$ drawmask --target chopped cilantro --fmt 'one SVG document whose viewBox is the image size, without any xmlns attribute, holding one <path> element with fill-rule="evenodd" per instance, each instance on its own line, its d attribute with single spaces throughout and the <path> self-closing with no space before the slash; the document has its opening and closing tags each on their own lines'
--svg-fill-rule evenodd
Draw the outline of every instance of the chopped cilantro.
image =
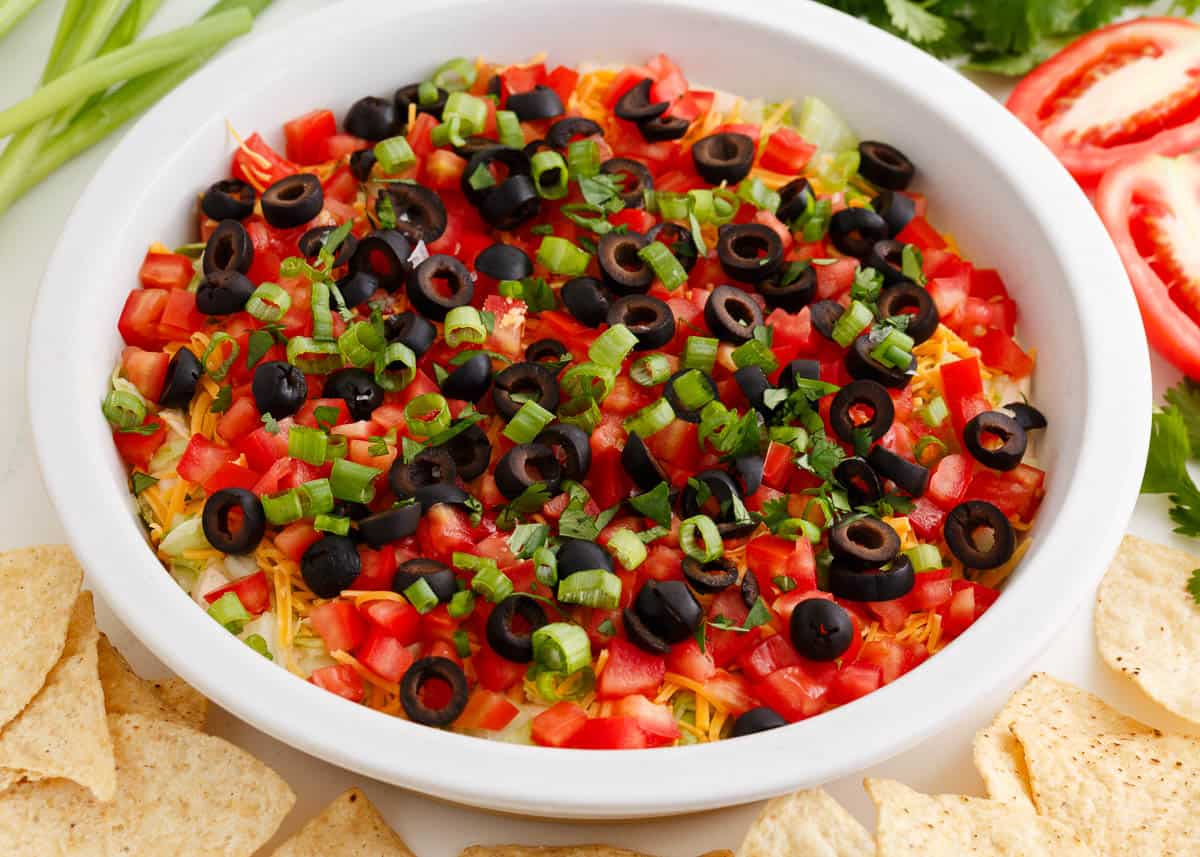
<svg viewBox="0 0 1200 857">
<path fill-rule="evenodd" d="M 161 424 L 157 422 L 152 422 L 137 426 L 118 429 L 119 433 L 146 436 L 153 434 L 161 428 Z"/>
<path fill-rule="evenodd" d="M 1200 569 L 1197 569 L 1192 572 L 1190 577 L 1186 586 L 1187 590 L 1197 605 L 1200 605 Z"/>
<path fill-rule="evenodd" d="M 656 540 L 670 534 L 670 528 L 663 526 L 656 526 L 641 532 L 637 533 L 638 538 L 645 544 L 649 544 Z"/>
<path fill-rule="evenodd" d="M 590 541 L 595 541 L 599 534 L 602 527 L 594 516 L 587 514 L 580 500 L 571 500 L 561 516 L 559 522 L 559 535 L 565 538 L 575 538 Z"/>
<path fill-rule="evenodd" d="M 863 458 L 867 456 L 871 449 L 873 442 L 871 430 L 868 426 L 859 426 L 854 429 L 852 435 L 852 443 L 856 456 Z"/>
<path fill-rule="evenodd" d="M 377 457 L 387 455 L 389 451 L 388 444 L 386 438 L 378 436 L 370 436 L 368 439 L 368 454 L 373 457 Z"/>
<path fill-rule="evenodd" d="M 797 584 L 795 580 L 791 577 L 786 575 L 779 575 L 772 578 L 772 582 L 783 592 L 789 592 L 796 588 Z"/>
<path fill-rule="evenodd" d="M 788 507 L 788 497 L 784 496 L 764 502 L 760 515 L 763 524 L 769 528 L 773 533 L 778 534 L 778 530 L 781 524 L 790 518 Z"/>
<path fill-rule="evenodd" d="M 336 424 L 341 412 L 337 407 L 322 405 L 315 408 L 314 413 L 314 417 L 320 429 L 327 432 Z"/>
<path fill-rule="evenodd" d="M 389 193 L 382 193 L 377 197 L 376 210 L 376 214 L 380 226 L 385 229 L 395 229 L 397 222 L 397 216 Z"/>
<path fill-rule="evenodd" d="M 212 413 L 225 413 L 230 407 L 232 403 L 232 387 L 228 385 L 220 386 L 217 396 L 211 402 L 209 409 Z"/>
<path fill-rule="evenodd" d="M 270 434 L 280 434 L 281 428 L 278 422 L 270 413 L 262 414 L 262 422 L 266 431 Z"/>
<path fill-rule="evenodd" d="M 504 507 L 497 519 L 497 526 L 505 530 L 513 529 L 523 517 L 540 510 L 550 498 L 550 494 L 544 482 L 535 482 L 528 487 L 517 497 Z"/>
<path fill-rule="evenodd" d="M 549 536 L 549 525 L 542 523 L 518 524 L 513 530 L 508 540 L 508 546 L 513 555 L 519 558 L 531 558 L 536 550 L 544 545 Z"/>
<path fill-rule="evenodd" d="M 247 368 L 253 368 L 266 354 L 276 342 L 276 336 L 268 329 L 259 329 L 251 332 L 248 338 L 246 364 Z"/>
<path fill-rule="evenodd" d="M 671 520 L 670 488 L 666 482 L 661 482 L 649 491 L 631 498 L 628 503 L 639 513 L 652 520 L 661 527 L 669 527 Z M 696 483 L 703 486 L 706 491 L 708 487 L 702 483 Z"/>
<path fill-rule="evenodd" d="M 158 483 L 158 479 L 140 471 L 134 471 L 132 475 L 132 489 L 134 494 L 137 495 L 149 488 Z"/>
<path fill-rule="evenodd" d="M 751 608 L 745 620 L 742 625 L 742 628 L 749 630 L 756 628 L 769 622 L 771 617 L 771 613 L 763 599 L 759 597 Z"/>
<path fill-rule="evenodd" d="M 905 278 L 923 287 L 926 283 L 926 277 L 923 268 L 923 257 L 920 249 L 913 245 L 907 244 L 902 251 L 902 273 Z"/>
<path fill-rule="evenodd" d="M 845 454 L 839 445 L 827 437 L 823 431 L 817 431 L 812 434 L 810 451 L 802 460 L 803 466 L 823 479 L 828 480 L 832 479 L 833 471 L 840 462 L 845 458 Z"/>
<path fill-rule="evenodd" d="M 1175 532 L 1193 537 L 1200 536 L 1200 492 L 1188 471 L 1187 463 L 1194 453 L 1190 437 L 1198 424 L 1196 418 L 1200 404 L 1200 386 L 1181 384 L 1168 393 L 1168 405 L 1153 415 L 1150 445 L 1141 490 L 1144 494 L 1167 494 L 1172 505 L 1169 514 L 1176 525 Z"/>
<path fill-rule="evenodd" d="M 883 276 L 873 268 L 862 267 L 857 271 L 850 292 L 851 300 L 857 300 L 872 306 L 877 302 L 883 286 Z"/>
<path fill-rule="evenodd" d="M 613 636 L 616 632 L 613 622 L 609 619 L 606 619 L 596 627 L 596 632 L 604 636 Z"/>
</svg>

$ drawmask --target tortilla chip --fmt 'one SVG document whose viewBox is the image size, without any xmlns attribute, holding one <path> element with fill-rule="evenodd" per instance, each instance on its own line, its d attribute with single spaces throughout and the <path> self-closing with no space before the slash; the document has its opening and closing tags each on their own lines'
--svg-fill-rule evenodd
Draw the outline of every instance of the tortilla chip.
<svg viewBox="0 0 1200 857">
<path fill-rule="evenodd" d="M 161 682 L 153 682 L 140 678 L 124 658 L 102 633 L 99 642 L 99 673 L 104 692 L 106 709 L 111 714 L 137 714 L 164 719 L 197 729 L 204 729 L 207 701 L 181 680 L 168 680 Z M 183 687 L 179 689 L 172 683 L 168 690 L 168 682 L 176 682 Z"/>
<path fill-rule="evenodd" d="M 370 857 L 413 857 L 412 853 L 395 832 L 391 829 L 365 794 L 355 788 L 343 793 L 273 853 L 273 857 Z"/>
<path fill-rule="evenodd" d="M 977 733 L 974 743 L 974 761 L 991 799 L 1016 803 L 1032 808 L 1033 800 L 1023 750 L 1011 730 L 1012 724 L 1020 718 L 1037 718 L 1065 729 L 1079 730 L 1090 734 L 1107 731 L 1128 732 L 1149 731 L 1148 727 L 1120 714 L 1094 695 L 1046 674 L 1038 673 L 1033 676 L 1026 685 L 1015 693 L 989 726 Z"/>
<path fill-rule="evenodd" d="M 461 852 L 460 857 L 645 857 L 647 856 L 627 849 L 601 845 L 559 846 L 544 847 L 540 846 L 499 845 L 497 846 L 471 846 Z"/>
<path fill-rule="evenodd" d="M 117 763 L 116 799 L 106 804 L 95 802 L 87 791 L 63 779 L 18 785 L 0 796 L 0 853 L 8 857 L 47 857 L 64 854 L 73 857 L 163 857 L 249 857 L 273 834 L 295 800 L 292 791 L 272 770 L 245 752 L 223 740 L 175 724 L 138 715 L 112 715 L 109 719 Z"/>
<path fill-rule="evenodd" d="M 988 799 L 955 795 L 924 795 L 894 781 L 869 779 L 864 784 L 878 808 L 877 857 L 963 857 L 970 854 L 979 857 L 1093 857 L 1093 853 L 1068 826 L 1053 820 L 1039 817 L 1033 810 L 1022 806 Z"/>
<path fill-rule="evenodd" d="M 66 546 L 37 546 L 0 553 L 0 653 L 0 726 L 6 724 L 22 711 L 42 686 L 50 670 L 58 661 L 65 646 L 67 627 L 82 581 L 82 570 Z"/>
<path fill-rule="evenodd" d="M 69 779 L 91 790 L 99 801 L 112 800 L 115 787 L 115 765 L 97 664 L 97 631 L 91 593 L 79 595 L 68 626 L 65 647 L 61 658 L 48 674 L 45 684 L 25 709 L 0 732 L 0 789 L 17 782 L 59 777 Z"/>
<path fill-rule="evenodd" d="M 1195 812 L 1200 803 L 1200 740 L 1179 735 L 1106 733 L 1098 734 L 1063 728 L 1033 719 L 1019 719 L 1012 727 L 1025 752 L 1036 808 L 1044 816 L 1071 825 L 1100 856 L 1154 855 L 1158 857 L 1196 855 L 1200 849 L 1200 823 Z"/>
<path fill-rule="evenodd" d="M 1200 608 L 1186 589 L 1191 572 L 1200 566 L 1198 557 L 1130 536 L 1126 536 L 1098 591 L 1095 626 L 1099 651 L 1109 666 L 1131 678 L 1152 699 L 1176 715 L 1200 725 L 1200 617 Z"/>
<path fill-rule="evenodd" d="M 809 857 L 858 857 L 873 853 L 874 843 L 866 829 L 822 789 L 813 789 L 774 799 L 763 808 L 737 852 L 737 857 L 782 857 L 786 855 L 805 855 Z"/>
</svg>

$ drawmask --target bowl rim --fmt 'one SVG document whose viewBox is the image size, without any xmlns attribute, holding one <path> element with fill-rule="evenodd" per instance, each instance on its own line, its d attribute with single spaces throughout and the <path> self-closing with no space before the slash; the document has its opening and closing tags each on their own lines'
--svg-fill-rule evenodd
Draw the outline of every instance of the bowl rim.
<svg viewBox="0 0 1200 857">
<path fill-rule="evenodd" d="M 337 698 L 272 665 L 209 620 L 166 573 L 128 522 L 128 503 L 100 481 L 82 478 L 94 456 L 65 415 L 79 413 L 80 403 L 59 390 L 58 373 L 69 372 L 69 355 L 62 345 L 64 306 L 69 306 L 80 251 L 103 235 L 106 208 L 121 197 L 125 176 L 139 174 L 147 150 L 161 149 L 163 140 L 181 140 L 179 128 L 191 97 L 238 82 L 238 59 L 255 52 L 280 50 L 307 31 L 332 32 L 357 9 L 378 17 L 381 8 L 370 0 L 347 0 L 256 36 L 214 61 L 141 118 L 98 170 L 72 212 L 46 271 L 32 320 L 26 385 L 37 455 L 49 494 L 91 582 L 126 625 L 156 656 L 222 707 L 277 739 L 339 766 L 445 799 L 504 811 L 575 818 L 646 817 L 745 803 L 846 775 L 910 748 L 944 724 L 959 719 L 976 700 L 1018 675 L 1092 592 L 1116 547 L 1137 497 L 1142 465 L 1127 453 L 1148 443 L 1152 392 L 1145 340 L 1128 336 L 1129 319 L 1139 316 L 1130 290 L 1114 289 L 1105 301 L 1079 301 L 1081 328 L 1125 334 L 1083 337 L 1091 365 L 1107 365 L 1105 380 L 1087 378 L 1083 439 L 1059 519 L 1040 537 L 1038 564 L 1078 569 L 1072 574 L 1040 575 L 1037 598 L 1002 598 L 973 628 L 926 665 L 863 699 L 786 729 L 701 746 L 613 752 L 550 749 L 484 741 L 395 720 Z M 765 0 L 733 9 L 723 0 L 628 0 L 780 31 L 796 39 L 816 26 L 833 42 L 855 47 L 845 55 L 848 67 L 890 63 L 912 74 L 914 97 L 941 114 L 964 110 L 972 120 L 953 119 L 975 146 L 999 163 L 1018 164 L 1025 180 L 1010 187 L 1032 211 L 1046 206 L 1031 195 L 1054 199 L 1059 257 L 1070 258 L 1076 282 L 1125 278 L 1118 256 L 1086 198 L 1053 157 L 1017 120 L 971 82 L 904 42 L 829 8 L 809 3 L 801 16 L 793 0 Z M 1005 641 L 1004 663 L 984 669 L 1004 621 L 1016 619 L 1023 633 Z M 146 578 L 136 601 L 122 588 L 130 565 L 161 571 Z M 488 5 L 482 0 L 429 0 L 425 12 Z M 808 755 L 803 771 L 777 761 L 802 749 Z M 1104 510 L 1088 509 L 1088 499 L 1106 497 Z M 936 718 L 924 710 L 930 698 L 939 699 Z M 479 776 L 481 766 L 506 772 L 503 776 Z M 571 783 L 571 788 L 548 792 L 547 783 Z M 628 776 L 635 765 L 656 775 Z M 380 747 L 401 747 L 403 752 L 381 754 Z"/>
</svg>

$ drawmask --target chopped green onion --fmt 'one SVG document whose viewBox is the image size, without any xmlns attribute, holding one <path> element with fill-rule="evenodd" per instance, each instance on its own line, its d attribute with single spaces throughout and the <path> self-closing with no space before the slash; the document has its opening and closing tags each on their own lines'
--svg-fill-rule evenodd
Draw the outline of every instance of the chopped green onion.
<svg viewBox="0 0 1200 857">
<path fill-rule="evenodd" d="M 670 358 L 664 354 L 656 352 L 641 357 L 632 364 L 630 371 L 630 377 L 641 386 L 655 386 L 666 382 L 672 374 L 672 364 Z"/>
<path fill-rule="evenodd" d="M 457 117 L 461 132 L 465 135 L 471 135 L 480 134 L 483 130 L 488 111 L 487 104 L 483 99 L 470 95 L 465 92 L 451 92 L 448 97 L 443 112 L 443 123 Z"/>
<path fill-rule="evenodd" d="M 313 527 L 316 531 L 325 532 L 343 536 L 347 535 L 350 529 L 350 521 L 349 517 L 324 514 L 319 514 L 315 516 Z"/>
<path fill-rule="evenodd" d="M 496 116 L 498 135 L 500 144 L 509 148 L 521 149 L 526 145 L 525 137 L 518 118 L 515 112 L 507 110 L 497 110 Z"/>
<path fill-rule="evenodd" d="M 598 174 L 600 167 L 599 149 L 596 141 L 592 139 L 585 139 L 569 142 L 567 150 L 567 163 L 571 179 L 589 178 Z"/>
<path fill-rule="evenodd" d="M 473 576 L 471 583 L 471 590 L 493 604 L 497 604 L 514 593 L 514 587 L 512 581 L 495 566 L 481 569 Z"/>
<path fill-rule="evenodd" d="M 404 408 L 404 417 L 407 427 L 414 436 L 420 438 L 431 437 L 449 428 L 451 419 L 447 401 L 443 396 L 437 393 L 426 393 L 413 398 Z"/>
<path fill-rule="evenodd" d="M 924 435 L 918 439 L 914 447 L 914 458 L 917 464 L 930 468 L 948 454 L 948 447 L 941 439 L 933 435 Z M 932 456 L 927 456 L 926 452 L 931 446 L 936 448 Z"/>
<path fill-rule="evenodd" d="M 620 578 L 615 574 L 602 569 L 577 571 L 558 582 L 557 598 L 560 602 L 607 610 L 615 609 L 619 606 L 622 586 Z"/>
<path fill-rule="evenodd" d="M 552 273 L 567 276 L 579 276 L 586 272 L 591 260 L 591 255 L 566 239 L 553 235 L 544 236 L 536 255 L 537 261 Z"/>
<path fill-rule="evenodd" d="M 267 323 L 273 323 L 281 321 L 291 307 L 291 296 L 276 283 L 264 282 L 257 287 L 247 302 L 246 311 L 257 320 Z"/>
<path fill-rule="evenodd" d="M 220 381 L 224 379 L 233 365 L 241 350 L 240 343 L 228 334 L 222 331 L 218 331 L 213 333 L 209 343 L 201 358 L 201 366 L 213 380 Z M 229 344 L 229 356 L 215 368 L 210 367 L 209 360 L 225 342 Z"/>
<path fill-rule="evenodd" d="M 464 343 L 481 344 L 487 339 L 487 329 L 479 310 L 472 306 L 467 305 L 453 308 L 447 314 L 444 321 L 444 338 L 448 347 L 455 348 Z"/>
<path fill-rule="evenodd" d="M 471 654 L 471 650 L 469 636 L 465 630 L 459 629 L 453 633 L 452 638 L 457 655 L 461 658 L 468 658 Z"/>
<path fill-rule="evenodd" d="M 473 592 L 469 590 L 465 590 L 454 593 L 448 605 L 448 612 L 451 617 L 456 618 L 464 618 L 472 613 L 475 605 L 475 596 Z"/>
<path fill-rule="evenodd" d="M 598 406 L 593 399 L 586 397 L 579 398 L 571 399 L 559 406 L 558 417 L 559 421 L 568 424 L 577 426 L 590 434 L 603 418 Z"/>
<path fill-rule="evenodd" d="M 403 590 L 403 595 L 420 614 L 427 614 L 438 606 L 438 598 L 427 580 L 423 578 L 419 578 Z"/>
<path fill-rule="evenodd" d="M 724 553 L 724 545 L 716 525 L 708 515 L 697 515 L 686 519 L 680 525 L 679 538 L 680 546 L 685 554 L 701 562 L 708 562 L 721 558 Z"/>
<path fill-rule="evenodd" d="M 819 543 L 822 537 L 822 529 L 804 518 L 788 518 L 781 522 L 776 529 L 778 535 L 791 537 L 801 533 L 809 542 L 815 544 Z"/>
<path fill-rule="evenodd" d="M 333 463 L 329 479 L 334 497 L 347 502 L 370 503 L 375 497 L 374 479 L 383 471 L 367 466 L 358 464 L 347 459 L 339 459 Z"/>
<path fill-rule="evenodd" d="M 591 664 L 591 651 L 589 639 L 585 630 L 578 625 L 562 622 L 556 622 L 544 626 L 534 631 L 531 637 L 534 660 L 545 670 L 562 674 L 575 673 Z"/>
<path fill-rule="evenodd" d="M 767 374 L 773 373 L 778 366 L 778 361 L 771 349 L 759 339 L 750 339 L 733 350 L 732 357 L 735 364 L 739 369 L 754 366 L 760 367 Z"/>
<path fill-rule="evenodd" d="M 625 359 L 636 346 L 638 342 L 637 336 L 630 331 L 626 325 L 619 323 L 610 327 L 598 336 L 588 348 L 588 358 L 596 364 L 614 369 L 619 369 Z"/>
<path fill-rule="evenodd" d="M 712 190 L 713 204 L 713 212 L 708 222 L 716 226 L 724 225 L 735 218 L 741 206 L 741 200 L 731 188 L 716 188 Z"/>
<path fill-rule="evenodd" d="M 826 152 L 834 152 L 857 148 L 859 141 L 845 120 L 817 96 L 806 96 L 802 103 L 796 127 L 797 132 L 809 143 Z"/>
<path fill-rule="evenodd" d="M 533 181 L 538 195 L 545 199 L 556 200 L 566 197 L 569 189 L 568 166 L 562 155 L 552 150 L 544 150 L 536 153 L 530 161 Z"/>
<path fill-rule="evenodd" d="M 304 517 L 311 517 L 332 512 L 335 506 L 335 502 L 329 478 L 320 478 L 303 483 L 295 489 L 300 499 Z"/>
<path fill-rule="evenodd" d="M 699 224 L 711 222 L 714 215 L 714 198 L 711 189 L 696 189 L 688 192 L 687 196 L 690 202 L 691 212 Z"/>
<path fill-rule="evenodd" d="M 837 320 L 832 329 L 832 338 L 843 347 L 850 347 L 855 340 L 874 320 L 874 315 L 871 309 L 859 301 L 853 301 Z"/>
<path fill-rule="evenodd" d="M 628 571 L 634 570 L 644 562 L 647 556 L 647 548 L 638 535 L 631 530 L 623 528 L 614 532 L 610 537 L 606 547 L 624 569 Z"/>
<path fill-rule="evenodd" d="M 375 157 L 386 173 L 392 174 L 402 172 L 415 164 L 417 159 L 405 136 L 396 136 L 379 141 L 374 148 Z"/>
<path fill-rule="evenodd" d="M 252 634 L 244 639 L 247 646 L 257 653 L 269 660 L 274 660 L 265 638 L 258 634 Z"/>
<path fill-rule="evenodd" d="M 616 380 L 616 372 L 612 368 L 589 361 L 568 368 L 561 377 L 560 381 L 563 392 L 571 399 L 586 398 L 602 400 L 611 392 Z"/>
<path fill-rule="evenodd" d="M 435 70 L 430 80 L 433 86 L 452 93 L 468 90 L 474 85 L 477 75 L 477 69 L 474 61 L 464 57 L 457 57 L 445 61 Z"/>
<path fill-rule="evenodd" d="M 415 376 L 416 357 L 409 347 L 401 342 L 392 342 L 376 355 L 374 376 L 376 382 L 387 391 L 393 392 L 401 390 L 409 384 Z M 397 370 L 392 367 L 398 364 L 403 368 Z"/>
<path fill-rule="evenodd" d="M 117 429 L 129 429 L 142 425 L 145 419 L 147 411 L 146 404 L 140 396 L 130 391 L 114 389 L 107 394 L 102 405 L 102 412 L 108 422 Z"/>
<path fill-rule="evenodd" d="M 689 336 L 686 341 L 682 359 L 683 367 L 700 370 L 706 373 L 711 373 L 715 365 L 720 340 L 711 337 Z"/>
<path fill-rule="evenodd" d="M 669 384 L 675 395 L 688 411 L 698 411 L 714 399 L 714 391 L 710 380 L 704 373 L 697 369 L 688 369 Z"/>
<path fill-rule="evenodd" d="M 534 551 L 533 558 L 535 569 L 535 578 L 544 585 L 550 588 L 556 587 L 558 581 L 557 566 L 557 556 L 548 546 L 543 546 Z"/>
<path fill-rule="evenodd" d="M 771 426 L 769 433 L 770 440 L 787 446 L 800 453 L 807 451 L 809 444 L 809 434 L 802 426 Z"/>
<path fill-rule="evenodd" d="M 325 433 L 318 429 L 295 425 L 289 429 L 287 450 L 290 457 L 299 459 L 311 465 L 318 466 L 324 463 L 325 459 L 327 442 Z"/>
<path fill-rule="evenodd" d="M 777 210 L 781 202 L 781 198 L 779 193 L 770 189 L 757 177 L 749 177 L 742 180 L 737 189 L 737 194 L 740 199 L 758 209 L 773 212 Z"/>
<path fill-rule="evenodd" d="M 573 223 L 598 235 L 608 234 L 615 227 L 607 220 L 607 216 L 602 208 L 585 203 L 571 203 L 560 207 L 560 213 Z"/>
<path fill-rule="evenodd" d="M 348 453 L 348 439 L 345 435 L 337 434 L 330 434 L 327 438 L 326 457 L 325 463 L 332 463 L 334 460 L 347 457 Z"/>
<path fill-rule="evenodd" d="M 221 625 L 233 633 L 240 633 L 245 624 L 251 620 L 251 614 L 246 610 L 238 596 L 235 592 L 231 591 L 224 594 L 210 605 L 207 613 Z"/>
<path fill-rule="evenodd" d="M 663 220 L 679 221 L 687 220 L 692 210 L 690 197 L 685 194 L 663 191 L 655 192 L 654 198 L 658 211 Z"/>
<path fill-rule="evenodd" d="M 418 85 L 417 96 L 418 105 L 427 107 L 436 104 L 439 98 L 438 85 L 431 80 L 427 80 L 422 82 Z"/>
<path fill-rule="evenodd" d="M 930 544 L 919 544 L 915 547 L 904 551 L 904 555 L 909 558 L 915 572 L 924 572 L 942 569 L 945 565 L 937 546 Z"/>
<path fill-rule="evenodd" d="M 301 519 L 304 515 L 302 501 L 296 489 L 290 489 L 281 493 L 273 495 L 266 495 L 261 498 L 265 516 L 270 524 L 277 526 L 282 526 Z"/>
<path fill-rule="evenodd" d="M 518 444 L 532 443 L 545 427 L 555 420 L 555 415 L 551 412 L 532 400 L 526 400 L 513 416 L 503 431 L 503 435 Z"/>
<path fill-rule="evenodd" d="M 342 357 L 336 342 L 320 342 L 308 337 L 293 337 L 288 342 L 286 352 L 288 362 L 300 369 L 306 374 L 327 374 L 342 367 Z"/>
<path fill-rule="evenodd" d="M 948 408 L 945 401 L 942 397 L 938 396 L 933 399 L 920 409 L 919 414 L 924 422 L 932 428 L 936 428 L 942 425 L 949 416 Z"/>
<path fill-rule="evenodd" d="M 916 343 L 913 338 L 901 331 L 892 328 L 883 339 L 870 353 L 871 358 L 894 368 L 905 370 L 911 365 L 912 359 L 911 352 Z"/>
<path fill-rule="evenodd" d="M 633 433 L 637 433 L 641 438 L 645 439 L 667 427 L 675 418 L 675 412 L 667 398 L 660 398 L 626 419 L 624 424 L 627 431 Z"/>
<path fill-rule="evenodd" d="M 653 241 L 638 251 L 638 256 L 652 268 L 656 276 L 668 291 L 673 291 L 687 282 L 687 273 L 679 261 L 664 244 L 658 241 Z"/>
<path fill-rule="evenodd" d="M 319 341 L 333 339 L 332 326 L 332 314 L 330 308 L 331 294 L 328 285 L 322 281 L 312 282 L 311 291 L 311 308 L 313 324 L 312 338 Z"/>
<path fill-rule="evenodd" d="M 819 199 L 812 205 L 811 210 L 797 220 L 795 226 L 799 226 L 804 242 L 812 243 L 823 240 L 827 233 L 832 216 L 832 202 L 828 199 Z"/>
<path fill-rule="evenodd" d="M 376 327 L 369 322 L 361 321 L 350 325 L 346 329 L 338 338 L 337 342 L 339 351 L 346 362 L 353 366 L 361 367 L 369 365 L 374 362 L 376 352 L 386 344 L 385 338 Z"/>
<path fill-rule="evenodd" d="M 698 437 L 701 444 L 711 439 L 714 444 L 719 442 L 737 421 L 736 414 L 731 412 L 721 402 L 713 400 L 701 410 L 701 420 Z"/>
</svg>

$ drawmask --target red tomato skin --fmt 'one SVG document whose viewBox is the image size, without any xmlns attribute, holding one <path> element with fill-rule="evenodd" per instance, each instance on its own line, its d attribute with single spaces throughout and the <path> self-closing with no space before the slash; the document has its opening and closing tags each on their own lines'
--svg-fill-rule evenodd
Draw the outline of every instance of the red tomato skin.
<svg viewBox="0 0 1200 857">
<path fill-rule="evenodd" d="M 650 655 L 623 639 L 615 638 L 610 642 L 608 662 L 597 681 L 597 697 L 603 699 L 615 699 L 636 693 L 654 694 L 661 685 L 666 671 L 666 664 L 663 658 Z"/>
<path fill-rule="evenodd" d="M 168 292 L 161 289 L 142 289 L 132 291 L 128 294 L 118 321 L 118 329 L 126 344 L 149 350 L 157 348 L 163 341 L 159 332 L 159 322 L 166 307 Z"/>
<path fill-rule="evenodd" d="M 634 718 L 627 717 L 601 717 L 587 720 L 571 737 L 566 746 L 578 749 L 645 749 L 651 746 L 651 738 Z"/>
<path fill-rule="evenodd" d="M 825 709 L 829 690 L 827 685 L 810 677 L 799 665 L 781 669 L 754 685 L 755 691 L 763 703 L 774 710 L 790 722 L 796 722 L 818 714 Z"/>
<path fill-rule="evenodd" d="M 328 110 L 315 110 L 287 122 L 284 126 L 287 158 L 299 164 L 308 165 L 320 163 L 328 159 L 328 140 L 337 133 L 337 122 L 332 112 Z"/>
<path fill-rule="evenodd" d="M 315 530 L 309 522 L 303 521 L 297 521 L 287 526 L 276 535 L 274 540 L 276 545 L 284 555 L 295 562 L 299 562 L 307 548 L 322 537 L 322 534 Z"/>
<path fill-rule="evenodd" d="M 479 729 L 491 731 L 503 730 L 517 715 L 520 710 L 502 695 L 483 688 L 478 688 L 471 693 L 466 707 L 454 724 L 457 729 Z"/>
<path fill-rule="evenodd" d="M 739 657 L 738 662 L 744 675 L 752 682 L 765 680 L 769 675 L 778 670 L 787 667 L 800 665 L 801 659 L 789 642 L 781 634 L 772 634 L 752 649 Z"/>
<path fill-rule="evenodd" d="M 420 636 L 420 614 L 408 602 L 389 600 L 367 601 L 359 610 L 371 628 L 377 628 L 400 641 L 405 646 L 417 641 Z"/>
<path fill-rule="evenodd" d="M 123 350 L 121 359 L 122 375 L 133 384 L 146 399 L 152 402 L 157 402 L 161 395 L 165 381 L 170 359 L 166 352 L 148 351 L 132 346 L 128 346 Z"/>
<path fill-rule="evenodd" d="M 179 476 L 188 481 L 199 484 L 204 482 L 218 471 L 222 465 L 232 462 L 237 459 L 237 452 L 227 447 L 220 446 L 208 440 L 201 435 L 195 433 L 190 440 L 176 468 Z"/>
<path fill-rule="evenodd" d="M 840 668 L 831 683 L 829 697 L 831 702 L 838 704 L 846 704 L 862 697 L 882 686 L 882 674 L 880 668 L 872 664 L 851 663 Z"/>
<path fill-rule="evenodd" d="M 309 681 L 316 686 L 356 703 L 361 702 L 365 695 L 365 687 L 362 679 L 352 666 L 344 664 L 336 664 L 317 669 L 309 676 Z"/>
<path fill-rule="evenodd" d="M 521 682 L 525 675 L 527 665 L 507 660 L 485 644 L 472 657 L 480 684 L 489 690 L 501 692 L 505 691 Z"/>
<path fill-rule="evenodd" d="M 716 672 L 716 667 L 710 653 L 706 651 L 701 651 L 698 642 L 693 638 L 674 645 L 666 660 L 667 671 L 673 673 L 681 675 L 699 682 L 707 682 Z"/>
<path fill-rule="evenodd" d="M 139 280 L 144 289 L 184 289 L 189 285 L 194 274 L 193 260 L 181 254 L 148 251 L 139 270 Z"/>
<path fill-rule="evenodd" d="M 960 503 L 965 495 L 975 467 L 969 457 L 963 454 L 951 454 L 942 459 L 934 469 L 930 477 L 929 484 L 925 495 L 942 509 L 948 511 Z"/>
<path fill-rule="evenodd" d="M 373 672 L 388 681 L 399 681 L 414 661 L 414 656 L 398 639 L 384 633 L 379 628 L 371 628 L 356 654 L 359 661 Z"/>
<path fill-rule="evenodd" d="M 267 580 L 265 573 L 260 571 L 234 581 L 227 585 L 204 595 L 205 599 L 210 605 L 227 593 L 232 592 L 236 595 L 245 609 L 252 615 L 258 615 L 270 608 L 270 586 Z"/>
<path fill-rule="evenodd" d="M 352 602 L 342 599 L 336 599 L 311 609 L 310 614 L 310 622 L 324 642 L 328 651 L 353 651 L 361 644 L 367 632 L 367 627 L 361 615 Z"/>
<path fill-rule="evenodd" d="M 919 497 L 914 502 L 914 507 L 907 516 L 917 536 L 924 541 L 935 541 L 940 537 L 947 512 L 925 497 Z"/>
<path fill-rule="evenodd" d="M 587 713 L 577 704 L 567 701 L 561 701 L 535 716 L 532 722 L 532 739 L 541 746 L 562 747 L 567 746 L 588 721 Z"/>
</svg>

